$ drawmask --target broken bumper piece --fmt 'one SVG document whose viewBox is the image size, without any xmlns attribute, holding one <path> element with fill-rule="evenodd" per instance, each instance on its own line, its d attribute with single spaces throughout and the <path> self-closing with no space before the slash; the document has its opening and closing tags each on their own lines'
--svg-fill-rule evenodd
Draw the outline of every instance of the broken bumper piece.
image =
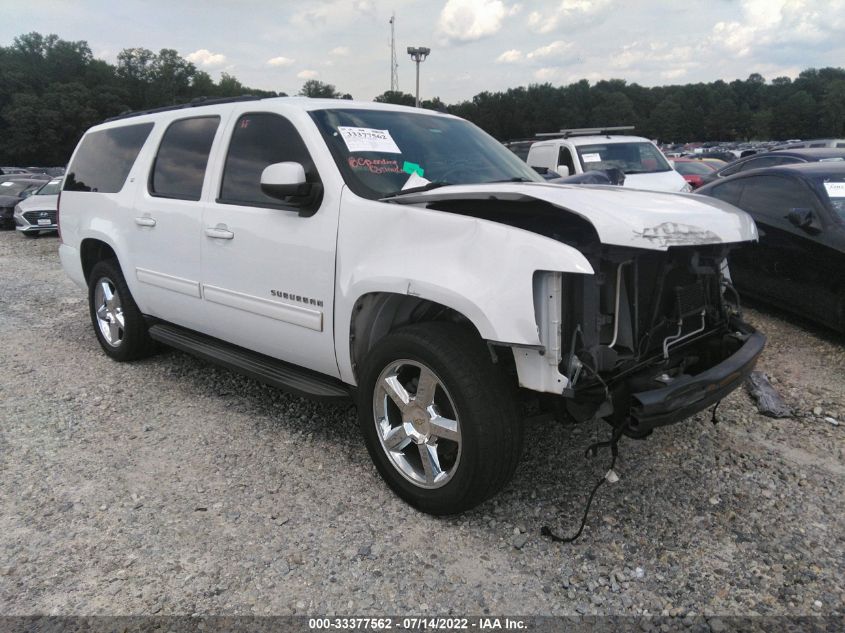
<svg viewBox="0 0 845 633">
<path fill-rule="evenodd" d="M 630 414 L 632 428 L 639 432 L 646 432 L 654 428 L 678 422 L 716 403 L 738 387 L 752 371 L 765 345 L 766 337 L 743 322 L 736 320 L 731 323 L 738 348 L 721 362 L 695 375 L 681 375 L 665 387 L 632 394 L 632 404 Z"/>
</svg>

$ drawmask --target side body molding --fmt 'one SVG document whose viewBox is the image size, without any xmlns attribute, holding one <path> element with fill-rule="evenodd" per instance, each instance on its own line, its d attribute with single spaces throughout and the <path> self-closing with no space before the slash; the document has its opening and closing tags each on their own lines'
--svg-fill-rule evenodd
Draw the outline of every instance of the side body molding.
<svg viewBox="0 0 845 633">
<path fill-rule="evenodd" d="M 386 292 L 412 295 L 445 305 L 461 313 L 471 321 L 484 339 L 519 346 L 541 346 L 534 306 L 533 276 L 536 270 L 593 274 L 593 269 L 583 255 L 574 248 L 541 235 L 490 221 L 428 209 L 420 205 L 402 205 L 363 199 L 344 188 L 337 247 L 335 343 L 341 379 L 355 385 L 349 341 L 352 314 L 357 299 L 369 293 Z"/>
</svg>

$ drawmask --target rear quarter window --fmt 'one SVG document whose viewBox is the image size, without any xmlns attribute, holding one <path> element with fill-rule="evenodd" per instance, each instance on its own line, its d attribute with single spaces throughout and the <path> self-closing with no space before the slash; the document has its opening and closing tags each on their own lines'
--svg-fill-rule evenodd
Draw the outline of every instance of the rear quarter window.
<svg viewBox="0 0 845 633">
<path fill-rule="evenodd" d="M 127 177 L 142 147 L 153 127 L 153 122 L 112 128 L 90 133 L 85 136 L 69 168 L 65 180 L 64 191 L 72 191 L 108 193 L 118 193 L 123 187 Z"/>
</svg>

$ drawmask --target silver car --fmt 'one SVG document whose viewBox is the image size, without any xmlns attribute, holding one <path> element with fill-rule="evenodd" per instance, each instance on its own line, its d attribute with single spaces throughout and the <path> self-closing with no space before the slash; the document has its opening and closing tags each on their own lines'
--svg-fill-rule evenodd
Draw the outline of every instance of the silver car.
<svg viewBox="0 0 845 633">
<path fill-rule="evenodd" d="M 28 197 L 17 204 L 14 211 L 14 220 L 17 230 L 29 237 L 37 237 L 41 232 L 54 231 L 58 230 L 57 221 L 57 209 L 58 195 L 61 189 L 62 178 L 54 178 Z"/>
</svg>

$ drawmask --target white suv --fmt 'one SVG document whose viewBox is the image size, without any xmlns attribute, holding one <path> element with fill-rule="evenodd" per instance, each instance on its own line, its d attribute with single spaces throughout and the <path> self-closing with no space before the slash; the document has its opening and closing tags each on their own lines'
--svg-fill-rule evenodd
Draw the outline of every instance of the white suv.
<svg viewBox="0 0 845 633">
<path fill-rule="evenodd" d="M 715 402 L 738 386 L 753 366 L 765 339 L 740 319 L 720 267 L 731 247 L 757 237 L 753 221 L 744 212 L 712 198 L 545 184 L 534 171 L 474 125 L 453 116 L 382 104 L 296 98 L 253 99 L 241 98 L 128 115 L 94 127 L 84 135 L 70 162 L 59 204 L 62 264 L 70 277 L 88 291 L 93 329 L 105 353 L 119 362 L 137 359 L 162 342 L 292 392 L 327 399 L 355 398 L 365 442 L 382 476 L 400 496 L 424 511 L 439 514 L 460 512 L 491 496 L 509 481 L 520 455 L 523 417 L 545 411 L 573 423 L 604 418 L 615 435 L 646 436 L 654 427 L 678 421 Z"/>
<path fill-rule="evenodd" d="M 537 136 L 549 138 L 535 142 L 530 147 L 526 161 L 532 167 L 554 171 L 562 176 L 575 175 L 590 171 L 620 170 L 624 175 L 624 186 L 655 191 L 690 192 L 692 188 L 673 167 L 655 144 L 643 137 L 619 135 L 615 132 L 634 129 L 630 127 L 614 128 L 593 128 L 562 130 L 558 133 L 541 134 Z"/>
</svg>

